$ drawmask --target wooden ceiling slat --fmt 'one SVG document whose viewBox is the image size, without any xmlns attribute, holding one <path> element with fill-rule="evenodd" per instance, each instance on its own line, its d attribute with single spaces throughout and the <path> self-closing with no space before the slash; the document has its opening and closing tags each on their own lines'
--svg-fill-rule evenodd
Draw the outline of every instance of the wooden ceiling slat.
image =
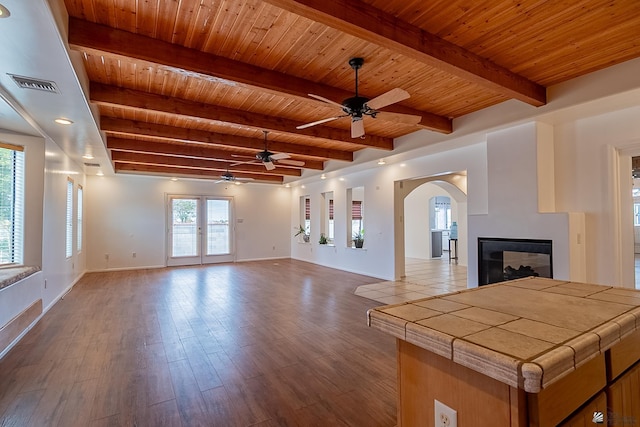
<svg viewBox="0 0 640 427">
<path fill-rule="evenodd" d="M 445 70 L 452 74 L 483 85 L 496 92 L 528 103 L 535 106 L 540 106 L 546 104 L 546 89 L 541 86 L 494 63 L 456 45 L 398 19 L 359 0 L 266 0 L 270 3 L 296 14 L 301 15 L 360 38 Z"/>
<path fill-rule="evenodd" d="M 341 100 L 354 96 L 351 92 L 303 79 L 195 50 L 163 42 L 139 35 L 98 25 L 84 21 L 70 18 L 69 29 L 69 43 L 72 48 L 100 54 L 106 53 L 135 58 L 169 67 L 224 79 L 299 97 L 308 102 L 318 102 L 308 97 L 309 93 L 321 95 L 330 99 Z M 431 113 L 396 104 L 384 108 L 385 111 L 422 116 L 419 126 L 443 133 L 452 133 L 451 119 Z"/>
<path fill-rule="evenodd" d="M 190 176 L 200 178 L 221 179 L 221 173 L 226 171 L 219 171 L 203 169 L 195 169 L 169 166 L 147 165 L 115 162 L 115 168 L 116 172 L 133 172 L 157 174 L 167 176 Z M 233 173 L 238 178 L 247 178 L 259 181 L 263 181 L 273 183 L 283 183 L 283 178 L 279 176 L 243 173 Z"/>
<path fill-rule="evenodd" d="M 176 156 L 195 158 L 214 160 L 222 160 L 231 163 L 236 163 L 240 160 L 244 160 L 244 157 L 239 157 L 231 151 L 223 151 L 208 146 L 189 144 L 181 144 L 143 140 L 137 140 L 115 137 L 108 135 L 107 140 L 107 148 L 110 150 L 143 153 L 162 154 Z M 304 169 L 323 170 L 324 166 L 322 161 L 299 158 L 295 159 L 305 161 Z M 284 169 L 289 168 L 289 165 L 281 164 L 278 169 Z M 244 156 L 251 157 L 251 153 L 245 152 L 240 154 Z"/>
<path fill-rule="evenodd" d="M 190 128 L 184 128 L 130 120 L 126 120 L 101 116 L 101 129 L 106 132 L 133 135 L 143 135 L 166 139 L 195 142 L 215 146 L 234 147 L 257 150 L 264 150 L 264 139 L 249 138 L 219 133 L 202 131 Z M 317 148 L 310 146 L 297 145 L 275 141 L 268 141 L 268 150 L 274 152 L 313 157 L 323 159 L 343 160 L 349 162 L 353 161 L 353 153 L 344 151 Z"/>
<path fill-rule="evenodd" d="M 209 169 L 221 171 L 229 170 L 234 173 L 239 172 L 263 174 L 270 175 L 301 176 L 301 170 L 297 169 L 280 167 L 276 162 L 277 168 L 272 171 L 268 171 L 262 164 L 254 163 L 242 163 L 235 165 L 232 163 L 207 159 L 202 159 L 162 155 L 119 151 L 112 151 L 112 162 L 142 164 L 186 167 L 196 169 Z"/>
<path fill-rule="evenodd" d="M 349 132 L 339 130 L 326 127 L 316 127 L 300 130 L 295 129 L 297 123 L 283 118 L 266 116 L 258 114 L 190 101 L 177 98 L 172 98 L 145 92 L 91 83 L 90 90 L 91 101 L 97 104 L 116 105 L 124 107 L 155 111 L 182 116 L 197 117 L 209 120 L 232 123 L 249 127 L 258 128 L 333 140 L 362 147 L 368 147 L 389 150 L 393 150 L 393 139 L 368 135 L 364 139 L 352 138 Z"/>
</svg>

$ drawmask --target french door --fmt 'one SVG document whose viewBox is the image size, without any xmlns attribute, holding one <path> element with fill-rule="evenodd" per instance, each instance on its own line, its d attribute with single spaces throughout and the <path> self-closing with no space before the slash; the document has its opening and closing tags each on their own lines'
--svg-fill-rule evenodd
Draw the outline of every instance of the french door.
<svg viewBox="0 0 640 427">
<path fill-rule="evenodd" d="M 167 202 L 168 234 L 167 239 L 167 266 L 203 264 L 234 261 L 234 231 L 232 209 L 232 199 L 203 196 L 190 196 L 168 195 Z"/>
</svg>

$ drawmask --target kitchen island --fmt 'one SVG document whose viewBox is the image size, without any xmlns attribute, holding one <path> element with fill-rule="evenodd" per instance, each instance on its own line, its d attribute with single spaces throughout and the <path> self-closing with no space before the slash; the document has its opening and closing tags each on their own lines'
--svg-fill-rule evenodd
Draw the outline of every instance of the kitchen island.
<svg viewBox="0 0 640 427">
<path fill-rule="evenodd" d="M 457 426 L 519 426 L 593 425 L 594 413 L 602 412 L 604 425 L 640 425 L 640 291 L 622 288 L 538 278 L 526 278 L 368 310 L 368 325 L 397 337 L 398 391 L 398 427 L 435 425 L 435 399 L 457 411 Z"/>
</svg>

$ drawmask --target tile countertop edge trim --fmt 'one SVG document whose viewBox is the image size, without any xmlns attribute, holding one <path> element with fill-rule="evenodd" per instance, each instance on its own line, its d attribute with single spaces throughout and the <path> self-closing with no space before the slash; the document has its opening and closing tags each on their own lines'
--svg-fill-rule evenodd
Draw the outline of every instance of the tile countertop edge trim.
<svg viewBox="0 0 640 427">
<path fill-rule="evenodd" d="M 461 365 L 508 385 L 518 388 L 523 388 L 522 376 L 520 374 L 520 367 L 522 363 L 519 359 L 491 349 L 473 343 L 460 338 L 453 339 L 453 361 Z"/>
</svg>

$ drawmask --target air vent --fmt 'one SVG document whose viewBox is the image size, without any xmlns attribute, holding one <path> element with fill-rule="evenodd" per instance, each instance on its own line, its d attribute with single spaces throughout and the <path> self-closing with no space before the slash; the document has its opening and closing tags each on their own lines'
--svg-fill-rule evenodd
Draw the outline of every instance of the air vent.
<svg viewBox="0 0 640 427">
<path fill-rule="evenodd" d="M 100 164 L 98 163 L 89 163 L 85 162 L 84 165 L 88 167 L 100 167 Z"/>
<path fill-rule="evenodd" d="M 42 80 L 26 77 L 9 74 L 9 75 L 20 88 L 27 89 L 39 90 L 52 93 L 59 93 L 58 89 L 55 83 L 51 81 Z"/>
</svg>

